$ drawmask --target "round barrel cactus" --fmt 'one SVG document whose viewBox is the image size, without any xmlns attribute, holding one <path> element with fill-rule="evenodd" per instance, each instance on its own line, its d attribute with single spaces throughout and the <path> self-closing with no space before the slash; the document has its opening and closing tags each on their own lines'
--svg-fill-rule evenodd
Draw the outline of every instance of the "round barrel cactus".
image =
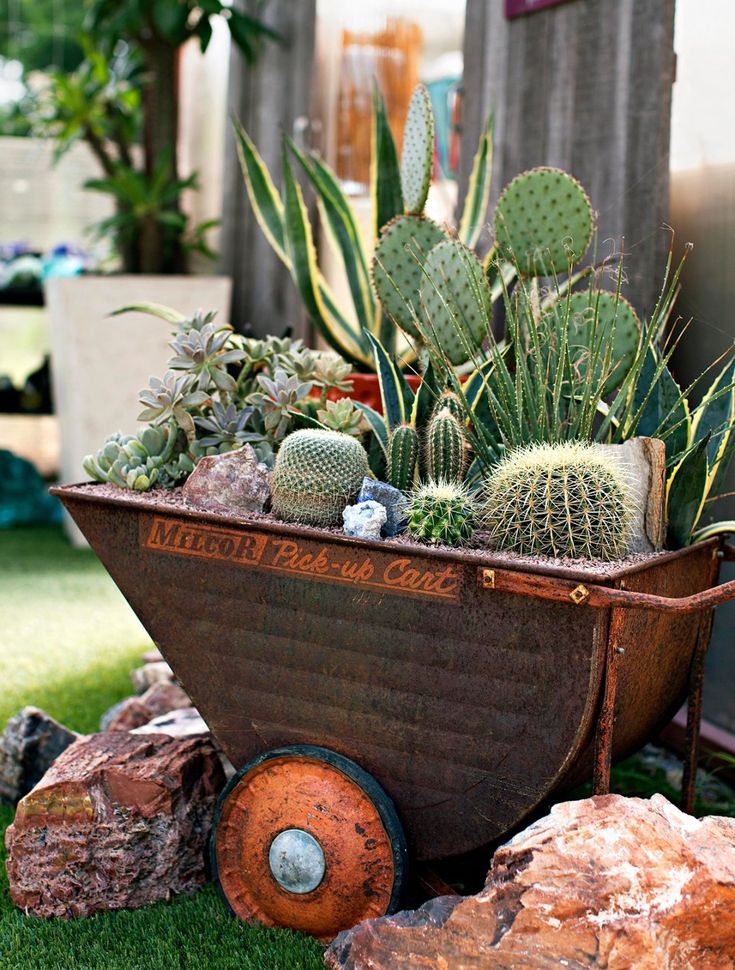
<svg viewBox="0 0 735 970">
<path fill-rule="evenodd" d="M 319 526 L 340 524 L 343 509 L 355 499 L 365 476 L 369 474 L 368 459 L 364 448 L 356 439 L 344 433 L 326 430 L 308 430 L 295 431 L 285 439 L 276 457 L 272 482 L 272 509 L 276 515 L 286 521 Z"/>
<path fill-rule="evenodd" d="M 635 502 L 631 488 L 617 462 L 599 446 L 585 443 L 568 442 L 557 444 L 539 444 L 512 452 L 498 464 L 484 485 L 481 518 L 491 548 L 523 554 L 573 558 L 588 558 L 606 561 L 615 560 L 625 555 L 631 539 L 635 512 Z"/>
<path fill-rule="evenodd" d="M 475 504 L 464 485 L 453 481 L 432 481 L 419 487 L 411 496 L 408 517 L 408 532 L 412 537 L 431 544 L 441 543 L 453 546 L 467 545 L 473 536 L 476 511 Z"/>
</svg>

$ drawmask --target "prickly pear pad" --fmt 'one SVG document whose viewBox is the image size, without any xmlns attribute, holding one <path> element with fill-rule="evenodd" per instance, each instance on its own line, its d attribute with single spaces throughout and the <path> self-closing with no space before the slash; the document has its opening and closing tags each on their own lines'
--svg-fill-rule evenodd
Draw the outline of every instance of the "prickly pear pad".
<svg viewBox="0 0 735 970">
<path fill-rule="evenodd" d="M 502 192 L 495 209 L 495 232 L 496 242 L 503 257 L 516 262 L 522 273 L 530 276 L 564 272 L 583 258 L 589 246 L 594 226 L 594 215 L 589 198 L 581 184 L 569 174 L 559 169 L 543 167 L 530 170 L 515 177 Z"/>
<path fill-rule="evenodd" d="M 384 226 L 373 260 L 372 269 L 373 283 L 383 308 L 390 318 L 407 333 L 415 338 L 420 336 L 414 324 L 411 306 L 418 314 L 420 307 L 419 292 L 423 278 L 423 271 L 420 264 L 437 243 L 446 238 L 440 227 L 428 218 L 408 215 L 396 217 Z"/>
<path fill-rule="evenodd" d="M 453 365 L 458 365 L 469 359 L 480 347 L 488 331 L 492 305 L 492 293 L 482 266 L 472 252 L 458 240 L 445 240 L 433 248 L 425 264 L 425 275 L 420 288 L 421 303 L 425 311 L 426 317 L 442 349 Z"/>
<path fill-rule="evenodd" d="M 434 141 L 434 120 L 429 93 L 424 85 L 419 85 L 413 92 L 404 128 L 401 161 L 401 178 L 402 192 L 407 213 L 418 215 L 422 213 L 429 190 L 433 163 Z"/>
</svg>

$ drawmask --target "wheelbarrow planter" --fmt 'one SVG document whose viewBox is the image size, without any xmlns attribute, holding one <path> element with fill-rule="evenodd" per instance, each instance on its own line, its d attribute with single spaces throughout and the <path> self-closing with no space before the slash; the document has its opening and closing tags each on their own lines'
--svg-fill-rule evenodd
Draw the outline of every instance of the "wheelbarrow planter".
<svg viewBox="0 0 735 970">
<path fill-rule="evenodd" d="M 501 838 L 550 796 L 593 775 L 596 792 L 608 790 L 611 762 L 637 749 L 666 724 L 689 693 L 689 740 L 684 787 L 685 808 L 692 805 L 704 659 L 715 605 L 735 596 L 735 581 L 717 587 L 720 561 L 732 551 L 716 540 L 600 568 L 558 565 L 476 551 L 432 549 L 403 541 L 365 542 L 323 530 L 190 510 L 180 499 L 84 485 L 54 489 L 163 653 L 238 772 L 224 793 L 213 838 L 213 859 L 224 896 L 238 917 L 301 929 L 326 940 L 361 919 L 395 909 L 408 858 L 425 863 L 468 852 Z"/>
</svg>

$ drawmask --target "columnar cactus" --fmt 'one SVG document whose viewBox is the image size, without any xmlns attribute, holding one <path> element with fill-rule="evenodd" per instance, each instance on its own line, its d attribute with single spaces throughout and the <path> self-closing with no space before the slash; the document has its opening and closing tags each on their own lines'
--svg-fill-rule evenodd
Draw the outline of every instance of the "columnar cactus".
<svg viewBox="0 0 735 970">
<path fill-rule="evenodd" d="M 597 444 L 571 443 L 537 445 L 514 451 L 501 461 L 485 483 L 481 522 L 488 535 L 490 548 L 530 555 L 538 554 L 556 557 L 587 558 L 609 561 L 624 556 L 631 538 L 635 511 L 635 504 L 630 487 L 614 460 Z"/>
<path fill-rule="evenodd" d="M 462 481 L 466 470 L 467 452 L 467 445 L 463 426 L 448 407 L 444 407 L 434 413 L 429 423 L 426 434 L 426 475 L 433 481 Z"/>
<path fill-rule="evenodd" d="M 272 511 L 282 519 L 309 525 L 328 526 L 340 523 L 343 509 L 354 500 L 365 477 L 369 472 L 367 455 L 360 442 L 347 434 L 326 430 L 301 430 L 293 433 L 285 439 L 276 457 L 272 485 Z"/>
<path fill-rule="evenodd" d="M 408 532 L 412 537 L 431 544 L 466 545 L 473 536 L 476 513 L 476 506 L 465 487 L 457 482 L 433 481 L 419 487 L 412 495 L 408 515 Z"/>
<path fill-rule="evenodd" d="M 419 446 L 417 429 L 410 424 L 401 424 L 396 427 L 390 435 L 388 451 L 387 472 L 388 481 L 393 487 L 407 492 L 412 487 L 418 456 Z"/>
</svg>

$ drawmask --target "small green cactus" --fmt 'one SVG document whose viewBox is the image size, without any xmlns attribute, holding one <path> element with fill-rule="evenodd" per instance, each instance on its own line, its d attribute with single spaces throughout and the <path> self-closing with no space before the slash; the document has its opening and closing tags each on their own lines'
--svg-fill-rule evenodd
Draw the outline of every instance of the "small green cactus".
<svg viewBox="0 0 735 970">
<path fill-rule="evenodd" d="M 519 174 L 504 189 L 497 202 L 494 219 L 496 244 L 502 257 L 516 263 L 522 274 L 533 276 L 566 272 L 571 264 L 579 263 L 588 249 L 594 228 L 594 215 L 589 198 L 581 184 L 569 174 L 556 168 L 541 167 Z"/>
<path fill-rule="evenodd" d="M 429 190 L 434 157 L 434 119 L 430 96 L 425 86 L 421 84 L 416 87 L 412 95 L 404 128 L 400 170 L 402 191 L 406 212 L 417 216 L 422 213 Z"/>
<path fill-rule="evenodd" d="M 473 536 L 476 513 L 476 507 L 466 488 L 457 482 L 433 481 L 419 487 L 411 496 L 408 514 L 408 532 L 412 537 L 431 544 L 440 543 L 455 546 L 468 544 Z"/>
<path fill-rule="evenodd" d="M 399 424 L 393 431 L 390 436 L 388 451 L 387 472 L 387 480 L 392 486 L 405 492 L 412 487 L 418 456 L 419 446 L 417 429 L 410 424 Z"/>
<path fill-rule="evenodd" d="M 594 559 L 608 561 L 624 556 L 630 542 L 635 512 L 635 503 L 631 489 L 618 464 L 597 445 L 575 442 L 541 444 L 514 451 L 500 462 L 485 483 L 481 521 L 491 548 L 528 555 Z"/>
<path fill-rule="evenodd" d="M 418 313 L 420 309 L 420 292 L 424 279 L 424 274 L 421 264 L 435 245 L 446 238 L 440 227 L 428 218 L 411 215 L 394 217 L 383 229 L 372 262 L 372 276 L 374 287 L 384 311 L 405 332 L 418 339 L 420 335 L 414 322 L 413 312 Z"/>
<path fill-rule="evenodd" d="M 364 479 L 369 473 L 367 454 L 358 440 L 340 432 L 308 429 L 294 432 L 285 439 L 277 455 L 274 467 L 272 487 L 272 507 L 275 514 L 283 520 L 318 526 L 336 525 L 340 522 L 343 509 L 354 500 Z"/>
<path fill-rule="evenodd" d="M 423 278 L 420 285 L 420 300 L 433 334 L 452 364 L 456 366 L 472 358 L 479 350 L 488 332 L 492 308 L 492 292 L 482 265 L 471 251 L 457 239 L 445 239 L 433 248 L 425 261 Z"/>
<path fill-rule="evenodd" d="M 444 407 L 433 414 L 426 432 L 426 474 L 433 481 L 445 481 L 462 482 L 465 473 L 467 462 L 467 444 L 463 426 L 448 407 Z"/>
<path fill-rule="evenodd" d="M 448 409 L 455 418 L 463 425 L 465 420 L 465 415 L 462 404 L 456 393 L 446 388 L 439 396 L 433 409 L 433 413 L 435 414 L 444 409 Z"/>
</svg>

